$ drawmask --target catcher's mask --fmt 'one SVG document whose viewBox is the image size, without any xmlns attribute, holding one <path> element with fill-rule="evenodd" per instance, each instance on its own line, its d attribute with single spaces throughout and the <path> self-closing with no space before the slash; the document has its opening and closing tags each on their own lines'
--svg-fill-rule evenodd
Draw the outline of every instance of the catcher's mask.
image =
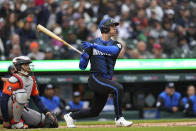
<svg viewBox="0 0 196 131">
<path fill-rule="evenodd" d="M 16 71 L 17 72 L 21 73 L 26 76 L 32 75 L 32 71 L 29 64 L 33 62 L 32 61 L 29 57 L 25 56 L 18 56 L 20 57 L 15 57 L 12 61 L 14 67 Z"/>
<path fill-rule="evenodd" d="M 112 18 L 107 18 L 109 19 L 104 19 L 100 22 L 99 27 L 101 31 L 101 33 L 108 33 L 110 30 L 110 26 L 114 25 L 117 26 L 120 24 L 117 22 Z"/>
</svg>

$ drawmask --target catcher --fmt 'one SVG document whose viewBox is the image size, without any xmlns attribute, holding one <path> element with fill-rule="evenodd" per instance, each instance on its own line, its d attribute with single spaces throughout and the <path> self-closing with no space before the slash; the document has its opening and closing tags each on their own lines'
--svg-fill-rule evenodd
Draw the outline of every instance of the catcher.
<svg viewBox="0 0 196 131">
<path fill-rule="evenodd" d="M 33 62 L 31 60 L 29 57 L 25 56 L 18 56 L 20 57 L 15 57 L 12 62 L 14 67 L 16 71 L 7 81 L 5 81 L 2 93 L 3 93 L 1 103 L 0 117 L 2 114 L 3 120 L 3 127 L 6 128 L 25 129 L 29 127 L 37 128 L 39 127 L 54 128 L 58 127 L 58 122 L 55 116 L 55 115 L 48 111 L 49 110 L 45 107 L 40 98 L 36 83 L 29 64 Z M 27 107 L 27 106 L 30 99 L 31 97 L 35 103 L 42 113 L 40 113 Z"/>
</svg>

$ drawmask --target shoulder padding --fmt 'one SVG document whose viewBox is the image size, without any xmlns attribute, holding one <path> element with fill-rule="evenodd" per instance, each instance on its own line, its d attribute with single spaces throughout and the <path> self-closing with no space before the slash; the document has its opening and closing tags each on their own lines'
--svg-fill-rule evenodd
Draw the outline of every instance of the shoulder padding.
<svg viewBox="0 0 196 131">
<path fill-rule="evenodd" d="M 14 83 L 18 82 L 18 80 L 15 76 L 11 76 L 8 80 L 10 83 Z"/>
<path fill-rule="evenodd" d="M 114 41 L 114 45 L 118 46 L 117 47 L 121 49 L 122 47 L 121 43 L 117 41 Z"/>
</svg>

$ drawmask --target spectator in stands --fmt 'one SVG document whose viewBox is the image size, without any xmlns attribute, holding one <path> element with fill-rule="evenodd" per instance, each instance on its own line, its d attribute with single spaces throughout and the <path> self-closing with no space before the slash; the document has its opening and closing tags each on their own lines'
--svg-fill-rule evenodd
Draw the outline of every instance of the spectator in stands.
<svg viewBox="0 0 196 131">
<path fill-rule="evenodd" d="M 22 45 L 20 43 L 20 36 L 17 34 L 13 34 L 10 39 L 11 40 L 7 41 L 6 46 L 6 56 L 8 56 L 10 54 L 13 47 L 13 46 L 17 45 L 21 47 Z"/>
<path fill-rule="evenodd" d="M 162 8 L 158 5 L 157 0 L 152 0 L 150 4 L 150 8 L 149 6 L 146 10 L 148 19 L 149 17 L 150 19 L 153 11 L 155 14 L 155 19 L 159 21 L 162 21 L 163 15 L 164 15 L 163 12 Z"/>
<path fill-rule="evenodd" d="M 185 36 L 190 47 L 192 49 L 196 47 L 196 25 L 194 23 L 190 23 L 188 27 L 187 26 L 187 31 Z"/>
<path fill-rule="evenodd" d="M 33 3 L 32 10 L 36 10 L 37 14 L 36 13 L 37 19 L 37 24 L 40 24 L 44 26 L 45 28 L 46 26 L 48 21 L 49 15 L 50 13 L 48 7 L 49 9 L 50 4 L 47 4 L 39 6 L 38 10 L 36 9 L 36 5 L 35 7 L 33 0 L 32 3 L 33 1 L 32 5 Z"/>
<path fill-rule="evenodd" d="M 56 26 L 55 28 L 54 26 L 53 32 L 61 38 L 62 36 L 61 37 L 62 32 L 62 28 L 60 26 Z M 52 47 L 53 46 L 62 47 L 64 44 L 61 42 L 53 38 L 51 40 Z M 56 48 L 57 47 L 55 47 L 55 48 Z"/>
<path fill-rule="evenodd" d="M 175 16 L 174 18 L 175 14 L 174 10 L 170 9 L 167 9 L 165 12 L 164 21 L 166 19 L 170 21 L 171 23 L 175 22 Z"/>
<path fill-rule="evenodd" d="M 118 36 L 122 39 L 127 39 L 131 37 L 132 28 L 131 28 L 129 23 L 126 23 L 124 19 L 121 19 L 119 25 L 117 29 L 118 29 Z"/>
<path fill-rule="evenodd" d="M 17 17 L 15 13 L 14 12 L 10 12 L 7 16 L 6 14 L 5 24 L 2 28 L 1 33 L 1 37 L 4 44 L 5 45 L 6 43 L 16 31 L 17 29 Z"/>
<path fill-rule="evenodd" d="M 152 58 L 152 56 L 146 49 L 146 45 L 143 41 L 139 41 L 137 45 L 137 49 L 141 57 L 141 58 L 145 59 L 148 58 Z"/>
<path fill-rule="evenodd" d="M 78 44 L 76 43 L 77 39 L 77 37 L 74 30 L 69 30 L 67 40 L 65 40 L 73 46 L 73 47 L 78 48 Z M 64 57 L 63 55 L 62 58 L 70 59 L 74 59 L 78 57 L 78 53 L 77 53 L 71 49 L 66 46 L 63 46 L 65 49 L 67 53 L 64 53 Z"/>
<path fill-rule="evenodd" d="M 49 15 L 47 23 L 47 26 L 45 26 L 49 29 L 52 29 L 54 25 L 55 26 L 57 23 L 57 13 L 58 9 L 57 11 L 58 5 L 56 2 L 53 2 L 50 6 Z"/>
<path fill-rule="evenodd" d="M 153 24 L 152 28 L 149 33 L 149 35 L 155 38 L 155 39 L 159 39 L 158 38 L 160 35 L 165 36 L 167 36 L 167 32 L 162 28 L 162 25 L 160 21 L 154 21 Z"/>
<path fill-rule="evenodd" d="M 182 16 L 180 17 L 178 17 L 177 21 L 176 21 L 178 25 L 182 27 L 183 28 L 187 28 L 190 22 L 192 22 L 191 13 L 189 9 L 187 8 L 185 9 L 183 9 L 182 14 Z"/>
<path fill-rule="evenodd" d="M 101 33 L 96 24 L 91 24 L 90 27 L 89 32 L 90 30 L 89 36 L 87 40 L 90 41 L 96 38 L 97 37 L 101 36 Z"/>
<path fill-rule="evenodd" d="M 5 0 L 3 3 L 3 5 L 0 10 L 0 17 L 4 18 L 5 19 L 10 13 L 11 12 L 9 0 Z"/>
<path fill-rule="evenodd" d="M 79 15 L 85 14 L 83 15 L 86 22 L 87 20 L 89 23 L 90 18 L 93 16 L 93 12 L 91 7 L 91 3 L 86 0 L 78 0 L 80 1 L 76 1 L 76 4 L 75 2 L 74 7 L 77 13 L 81 14 Z"/>
<path fill-rule="evenodd" d="M 84 107 L 84 101 L 81 101 L 81 99 L 80 92 L 76 91 L 74 92 L 73 93 L 73 100 L 68 103 L 70 107 L 72 112 L 79 111 L 77 110 L 82 110 Z"/>
<path fill-rule="evenodd" d="M 18 33 L 20 37 L 20 41 L 22 52 L 25 56 L 30 52 L 28 49 L 32 41 L 38 41 L 42 38 L 46 43 L 46 38 L 50 39 L 49 38 L 39 34 L 38 38 L 36 37 L 35 26 L 36 24 L 40 24 L 54 31 L 56 27 L 62 27 L 62 33 L 60 33 L 65 41 L 69 42 L 77 48 L 78 39 L 83 40 L 90 40 L 96 37 L 100 34 L 95 25 L 100 22 L 102 18 L 112 17 L 121 22 L 118 30 L 119 32 L 118 37 L 122 38 L 128 46 L 132 41 L 137 40 L 147 42 L 147 50 L 153 55 L 153 47 L 154 43 L 160 43 L 164 52 L 168 57 L 179 58 L 189 58 L 196 57 L 196 41 L 195 37 L 196 32 L 195 23 L 196 10 L 195 5 L 195 1 L 182 0 L 180 1 L 174 0 L 170 1 L 166 0 L 127 0 L 115 2 L 115 0 L 91 0 L 93 1 L 82 0 L 78 1 L 74 0 L 57 1 L 51 0 L 48 1 L 44 0 L 17 0 L 13 1 L 7 0 L 1 0 L 0 3 L 3 3 L 0 9 L 0 59 L 4 60 L 9 58 L 9 52 L 5 51 L 12 35 Z M 61 59 L 76 59 L 79 57 L 71 51 L 64 48 L 58 48 L 63 45 L 59 43 L 60 44 L 53 49 L 59 54 L 55 54 L 54 58 L 58 59 L 63 56 Z M 181 53 L 174 51 L 178 46 L 178 39 L 184 37 L 185 35 L 189 48 L 188 53 L 183 52 Z M 72 39 L 74 35 L 76 40 L 70 40 L 70 30 L 76 33 L 71 35 Z M 161 38 L 165 38 L 165 46 L 159 41 Z M 65 51 L 66 51 L 66 56 L 62 55 Z M 136 49 L 137 44 L 133 45 Z M 53 45 L 48 44 L 48 46 L 52 46 Z M 181 55 L 175 55 L 177 54 L 183 54 Z M 152 36 L 154 37 L 152 41 Z M 147 17 L 144 15 L 147 14 Z"/>
<path fill-rule="evenodd" d="M 175 91 L 175 87 L 174 83 L 171 82 L 167 84 L 165 88 L 165 91 L 161 92 L 159 95 L 158 100 L 156 105 L 158 110 L 161 111 L 166 111 L 175 113 L 176 112 L 180 110 L 180 104 L 181 94 L 179 92 Z"/>
<path fill-rule="evenodd" d="M 142 57 L 138 51 L 139 50 L 136 49 L 128 51 L 128 55 L 129 54 L 131 59 L 141 59 Z"/>
<path fill-rule="evenodd" d="M 155 38 L 151 36 L 150 35 L 147 39 L 147 49 L 152 55 L 153 53 L 153 49 L 155 42 Z"/>
<path fill-rule="evenodd" d="M 30 51 L 31 51 L 28 55 L 28 57 L 32 58 L 30 59 L 39 60 L 43 60 L 45 58 L 45 54 L 44 53 L 39 51 L 39 44 L 36 42 L 32 42 L 30 45 Z"/>
<path fill-rule="evenodd" d="M 5 48 L 3 43 L 0 37 L 0 60 L 6 60 L 5 53 Z"/>
<path fill-rule="evenodd" d="M 162 52 L 166 54 L 168 54 L 168 50 L 169 50 L 167 46 L 166 45 L 166 41 L 165 36 L 160 35 L 158 38 L 157 42 L 159 43 L 162 48 Z M 169 57 L 169 56 L 168 55 L 168 57 Z"/>
<path fill-rule="evenodd" d="M 36 32 L 32 29 L 32 25 L 33 19 L 31 17 L 27 17 L 24 21 L 24 25 L 22 29 L 19 29 L 17 33 L 19 34 L 22 46 L 23 44 L 25 49 L 26 49 L 24 53 L 25 54 L 26 54 L 30 51 L 28 49 L 31 42 L 32 40 L 33 42 L 36 38 Z"/>
<path fill-rule="evenodd" d="M 81 17 L 79 18 L 78 19 L 78 24 L 79 22 L 78 28 L 76 34 L 78 39 L 83 40 L 87 40 L 87 38 L 89 35 L 89 31 L 86 26 L 86 24 L 84 20 L 85 19 Z"/>
<path fill-rule="evenodd" d="M 38 15 L 40 11 L 40 8 L 42 8 L 37 6 L 37 8 L 34 1 L 34 0 L 28 0 L 26 4 L 26 8 L 24 12 L 23 13 L 25 18 L 28 14 L 29 14 L 33 13 L 36 18 L 36 20 Z M 43 17 L 43 16 L 42 15 L 42 17 Z"/>
<path fill-rule="evenodd" d="M 142 24 L 140 23 L 140 21 L 135 21 L 132 26 L 133 27 L 133 30 L 134 30 L 132 34 L 132 38 L 137 39 L 138 40 L 139 39 L 139 40 L 142 40 L 142 39 L 140 39 L 140 36 L 144 36 L 144 32 L 142 28 Z M 144 40 L 144 39 L 143 40 Z"/>
<path fill-rule="evenodd" d="M 145 9 L 146 8 L 146 4 L 147 4 L 146 0 L 136 0 L 135 4 L 136 6 L 137 11 L 139 9 Z"/>
<path fill-rule="evenodd" d="M 16 57 L 21 56 L 23 55 L 21 49 L 20 45 L 14 45 L 12 48 L 10 53 L 8 59 L 11 60 Z"/>
<path fill-rule="evenodd" d="M 140 9 L 139 11 L 138 9 L 137 15 L 133 18 L 133 22 L 140 22 L 141 23 L 141 27 L 143 30 L 147 28 L 148 24 L 148 19 L 146 17 L 146 13 L 144 9 Z"/>
<path fill-rule="evenodd" d="M 153 50 L 153 56 L 150 58 L 159 59 L 163 59 L 167 58 L 166 54 L 163 53 L 163 49 L 161 45 L 157 43 L 155 45 L 154 43 Z"/>
<path fill-rule="evenodd" d="M 16 16 L 17 14 L 18 19 L 22 19 L 24 15 L 22 11 L 24 8 L 22 10 L 21 6 L 22 8 L 22 1 L 20 0 L 15 0 L 14 3 L 14 8 L 13 12 L 15 12 Z M 23 4 L 23 6 L 24 6 L 24 5 Z"/>
<path fill-rule="evenodd" d="M 179 43 L 178 41 L 179 47 L 176 49 L 175 49 L 172 55 L 172 58 L 191 58 L 191 54 L 189 44 L 188 46 L 187 39 L 185 37 L 181 37 L 180 39 L 179 37 Z"/>
<path fill-rule="evenodd" d="M 63 115 L 65 111 L 66 102 L 58 96 L 55 96 L 55 91 L 54 87 L 55 88 L 53 84 L 47 84 L 44 91 L 44 96 L 41 96 L 41 99 L 44 104 L 47 108 L 47 109 L 53 113 L 55 113 L 57 115 L 58 119 L 62 119 L 62 116 L 60 115 Z"/>
<path fill-rule="evenodd" d="M 51 48 L 46 48 L 45 52 L 45 56 L 44 59 L 47 60 L 53 60 L 54 58 L 53 53 Z"/>
<path fill-rule="evenodd" d="M 97 18 L 99 20 L 102 18 L 105 13 L 106 9 L 105 10 L 105 5 L 104 5 L 102 0 L 92 0 L 92 6 L 91 4 L 93 18 Z"/>
<path fill-rule="evenodd" d="M 175 30 L 171 30 L 173 29 L 169 30 L 168 29 L 168 34 L 165 39 L 165 43 L 168 48 L 168 52 L 167 50 L 168 55 L 171 55 L 176 48 L 177 48 L 178 44 L 177 45 L 178 41 L 178 40 Z"/>
</svg>

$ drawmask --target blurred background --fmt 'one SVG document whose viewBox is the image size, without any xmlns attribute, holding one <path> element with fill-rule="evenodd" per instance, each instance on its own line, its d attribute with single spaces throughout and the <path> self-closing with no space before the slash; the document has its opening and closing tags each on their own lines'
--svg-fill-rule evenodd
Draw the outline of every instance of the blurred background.
<svg viewBox="0 0 196 131">
<path fill-rule="evenodd" d="M 12 60 L 15 56 L 25 55 L 36 61 L 55 60 L 78 60 L 80 55 L 58 41 L 49 37 L 43 33 L 37 32 L 36 25 L 40 24 L 48 29 L 52 31 L 77 49 L 81 50 L 81 41 L 89 41 L 101 35 L 98 26 L 99 22 L 103 19 L 111 17 L 121 24 L 117 27 L 119 33 L 114 39 L 122 43 L 123 47 L 121 54 L 119 55 L 119 59 L 134 60 L 148 60 L 146 63 L 158 60 L 168 60 L 175 61 L 194 60 L 196 57 L 196 0 L 0 0 L 0 68 L 5 61 Z M 170 117 L 179 118 L 196 116 L 196 100 L 195 96 L 196 76 L 195 69 L 182 68 L 177 70 L 175 68 L 169 69 L 162 69 L 161 64 L 158 70 L 151 69 L 145 70 L 140 69 L 130 70 L 127 69 L 117 70 L 114 79 L 122 83 L 125 88 L 125 92 L 123 100 L 123 108 L 126 117 L 130 119 L 151 118 L 166 118 Z M 42 96 L 52 100 L 53 96 L 58 97 L 52 102 L 57 104 L 54 108 L 48 106 L 51 110 L 59 114 L 59 120 L 64 112 L 79 110 L 83 108 L 87 108 L 93 95 L 87 84 L 88 76 L 88 72 L 84 71 L 56 71 L 46 70 L 45 72 L 35 71 L 40 92 Z M 109 97 L 106 106 L 100 119 L 113 119 L 113 115 L 112 97 Z M 1 70 L 0 76 L 7 76 L 7 72 Z M 0 89 L 4 86 L 1 82 Z M 186 65 L 186 63 L 182 63 L 182 66 Z M 167 86 L 172 84 L 175 86 Z"/>
</svg>

